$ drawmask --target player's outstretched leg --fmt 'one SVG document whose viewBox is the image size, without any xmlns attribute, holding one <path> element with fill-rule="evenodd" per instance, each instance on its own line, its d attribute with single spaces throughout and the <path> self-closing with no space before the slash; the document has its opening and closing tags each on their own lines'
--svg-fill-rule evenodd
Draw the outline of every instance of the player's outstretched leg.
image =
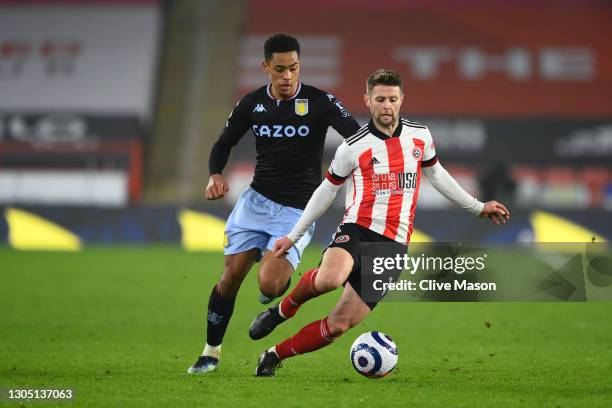
<svg viewBox="0 0 612 408">
<path fill-rule="evenodd" d="M 311 299 L 340 287 L 349 275 L 354 263 L 350 255 L 346 250 L 339 248 L 327 248 L 319 269 L 311 269 L 304 274 L 292 292 L 277 305 L 261 313 L 255 318 L 249 330 L 250 337 L 255 340 L 263 338 L 272 332 L 281 323 L 295 315 L 302 304 Z"/>
<path fill-rule="evenodd" d="M 197 360 L 187 371 L 191 374 L 207 373 L 216 370 L 220 361 L 221 347 L 223 339 L 233 312 L 237 293 L 244 278 L 254 263 L 258 254 L 257 249 L 225 257 L 225 268 L 220 280 L 213 288 L 209 299 L 207 315 L 207 340 L 202 354 Z"/>
<path fill-rule="evenodd" d="M 294 316 L 300 305 L 308 300 L 321 294 L 315 288 L 314 282 L 318 271 L 317 269 L 311 269 L 304 274 L 292 292 L 277 305 L 262 312 L 255 318 L 249 330 L 249 336 L 255 340 L 261 339 L 269 334 L 280 324 L 289 318 Z"/>
<path fill-rule="evenodd" d="M 258 361 L 255 376 L 274 376 L 277 368 L 281 367 L 281 361 L 296 355 L 312 352 L 331 344 L 334 340 L 359 323 L 369 314 L 370 309 L 353 289 L 348 282 L 339 301 L 328 317 L 311 323 L 304 327 L 296 334 L 262 353 Z"/>
<path fill-rule="evenodd" d="M 256 369 L 255 376 L 274 376 L 276 369 L 280 367 L 281 360 L 295 355 L 317 350 L 330 344 L 336 339 L 331 334 L 327 321 L 328 317 L 311 323 L 301 329 L 298 333 L 261 354 Z"/>
</svg>

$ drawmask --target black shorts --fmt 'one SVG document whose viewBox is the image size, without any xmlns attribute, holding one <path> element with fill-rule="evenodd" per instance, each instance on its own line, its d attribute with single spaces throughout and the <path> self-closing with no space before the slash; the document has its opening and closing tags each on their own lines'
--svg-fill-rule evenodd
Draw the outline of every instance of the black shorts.
<svg viewBox="0 0 612 408">
<path fill-rule="evenodd" d="M 396 268 L 386 269 L 378 274 L 372 271 L 373 259 L 377 257 L 391 257 L 402 256 L 407 253 L 407 246 L 352 222 L 340 225 L 332 237 L 332 241 L 326 248 L 338 247 L 347 251 L 353 259 L 354 265 L 345 283 L 349 282 L 353 288 L 370 309 L 374 309 L 380 300 L 385 296 L 386 291 L 375 290 L 375 281 L 380 280 L 384 282 L 396 282 L 402 270 Z"/>
</svg>

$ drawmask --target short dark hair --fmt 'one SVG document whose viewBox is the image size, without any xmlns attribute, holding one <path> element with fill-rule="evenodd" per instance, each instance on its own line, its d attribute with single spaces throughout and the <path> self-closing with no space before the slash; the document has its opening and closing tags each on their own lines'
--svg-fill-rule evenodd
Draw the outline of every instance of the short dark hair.
<svg viewBox="0 0 612 408">
<path fill-rule="evenodd" d="M 300 45 L 297 39 L 287 34 L 282 33 L 278 33 L 269 37 L 266 41 L 264 45 L 264 53 L 265 61 L 268 61 L 272 59 L 274 53 L 283 53 L 287 52 L 296 51 L 299 58 L 300 52 Z"/>
<path fill-rule="evenodd" d="M 394 71 L 386 69 L 378 69 L 368 77 L 366 84 L 367 89 L 367 93 L 370 94 L 373 88 L 377 85 L 398 86 L 403 94 L 403 83 L 401 77 Z"/>
</svg>

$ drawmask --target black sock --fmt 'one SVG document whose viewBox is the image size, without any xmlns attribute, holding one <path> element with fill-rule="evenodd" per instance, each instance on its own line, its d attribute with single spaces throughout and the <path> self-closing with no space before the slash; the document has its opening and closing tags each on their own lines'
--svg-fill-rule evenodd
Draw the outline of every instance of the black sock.
<svg viewBox="0 0 612 408">
<path fill-rule="evenodd" d="M 217 290 L 216 284 L 209 299 L 207 319 L 207 344 L 211 346 L 217 346 L 221 344 L 233 312 L 236 297 L 229 298 L 225 298 L 220 295 Z"/>
</svg>

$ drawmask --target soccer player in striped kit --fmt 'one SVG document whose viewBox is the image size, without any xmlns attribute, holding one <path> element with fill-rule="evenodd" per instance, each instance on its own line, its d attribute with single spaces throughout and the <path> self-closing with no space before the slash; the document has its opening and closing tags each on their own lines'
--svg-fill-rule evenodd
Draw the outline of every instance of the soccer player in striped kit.
<svg viewBox="0 0 612 408">
<path fill-rule="evenodd" d="M 427 127 L 401 118 L 399 114 L 404 95 L 402 81 L 398 74 L 389 70 L 378 70 L 369 77 L 364 98 L 372 117 L 369 123 L 339 146 L 324 180 L 311 197 L 301 217 L 291 232 L 275 242 L 274 250 L 275 256 L 282 257 L 307 230 L 310 225 L 328 209 L 342 184 L 349 180 L 346 199 L 347 209 L 342 222 L 324 253 L 320 266 L 305 273 L 291 293 L 278 304 L 258 315 L 251 326 L 249 333 L 252 339 L 264 338 L 277 326 L 293 316 L 306 301 L 344 285 L 344 290 L 337 304 L 328 316 L 304 327 L 296 334 L 260 354 L 256 376 L 273 376 L 282 359 L 320 349 L 362 321 L 374 308 L 384 295 L 376 299 L 364 300 L 361 277 L 361 243 L 388 243 L 386 257 L 406 253 L 412 229 L 421 176 L 423 172 L 435 188 L 453 203 L 482 218 L 490 218 L 496 224 L 505 223 L 509 218 L 509 212 L 503 204 L 493 201 L 482 203 L 462 189 L 438 161 L 432 137 Z"/>
</svg>

